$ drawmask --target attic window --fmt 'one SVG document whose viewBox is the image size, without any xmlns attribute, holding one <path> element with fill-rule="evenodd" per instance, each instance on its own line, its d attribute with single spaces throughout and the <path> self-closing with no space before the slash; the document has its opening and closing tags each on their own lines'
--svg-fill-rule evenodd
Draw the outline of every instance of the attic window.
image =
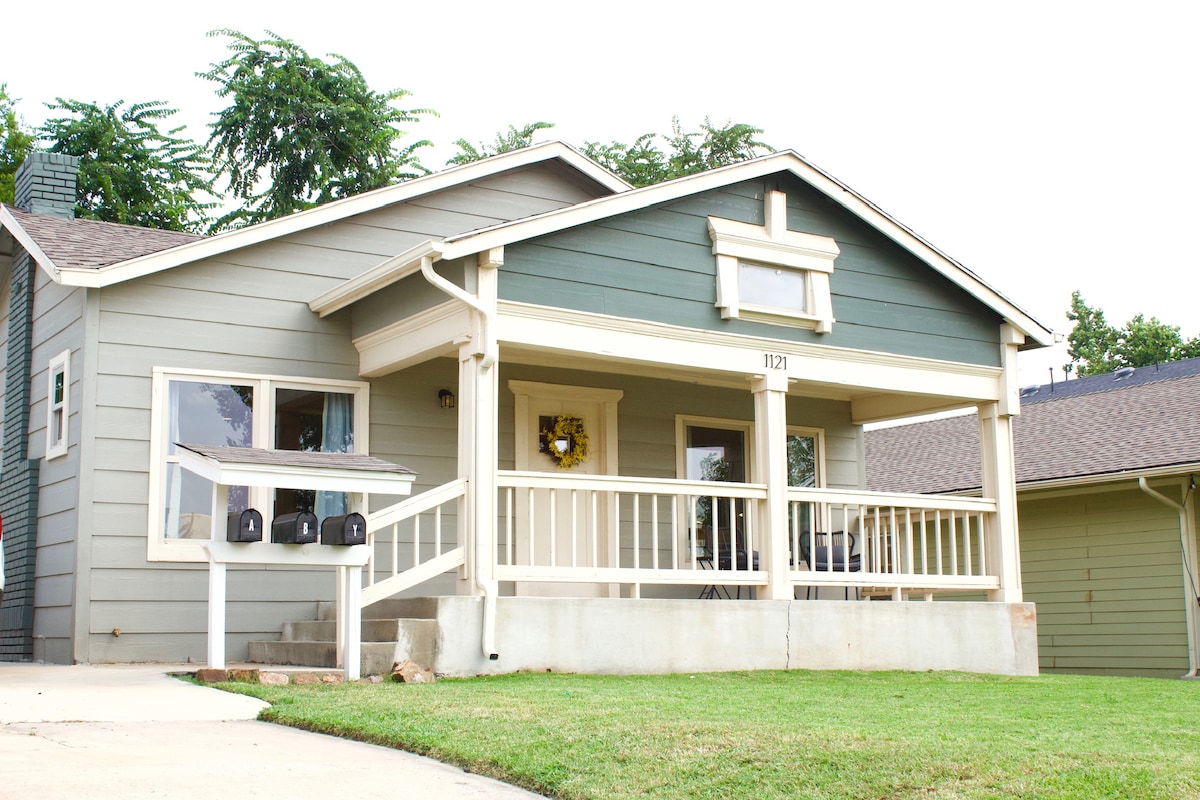
<svg viewBox="0 0 1200 800">
<path fill-rule="evenodd" d="M 840 250 L 833 238 L 786 230 L 786 193 L 772 190 L 764 197 L 766 225 L 758 226 L 715 217 L 707 218 L 717 264 L 717 305 L 724 319 L 746 319 L 813 330 L 822 333 L 831 332 L 833 320 L 828 277 Z"/>
</svg>

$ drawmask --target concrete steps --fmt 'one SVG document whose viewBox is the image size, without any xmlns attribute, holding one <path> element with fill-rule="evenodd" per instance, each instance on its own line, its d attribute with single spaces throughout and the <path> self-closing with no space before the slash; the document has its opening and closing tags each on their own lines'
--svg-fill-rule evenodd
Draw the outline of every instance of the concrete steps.
<svg viewBox="0 0 1200 800">
<path fill-rule="evenodd" d="M 410 659 L 420 665 L 427 666 L 434 663 L 439 635 L 438 624 L 434 618 L 436 603 L 426 597 L 397 600 L 387 600 L 364 609 L 361 630 L 361 671 L 363 675 L 389 674 L 395 663 Z M 255 663 L 331 668 L 337 665 L 335 608 L 331 602 L 318 605 L 318 619 L 284 623 L 279 641 L 253 641 L 249 643 L 248 661 Z"/>
</svg>

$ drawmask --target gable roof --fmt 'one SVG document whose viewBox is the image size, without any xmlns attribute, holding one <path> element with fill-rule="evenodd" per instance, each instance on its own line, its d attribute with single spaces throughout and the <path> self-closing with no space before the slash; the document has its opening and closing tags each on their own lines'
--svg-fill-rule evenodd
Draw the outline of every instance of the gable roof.
<svg viewBox="0 0 1200 800">
<path fill-rule="evenodd" d="M 6 205 L 0 205 L 0 221 L 35 259 L 41 257 L 60 267 L 80 269 L 95 269 L 203 239 L 201 235 L 81 219 L 67 219 L 29 212 Z"/>
<path fill-rule="evenodd" d="M 114 261 L 104 252 L 109 243 L 106 239 L 95 240 L 89 249 L 85 240 L 76 236 L 75 262 L 61 263 L 54 257 L 55 246 L 47 248 L 41 238 L 47 227 L 26 228 L 30 216 L 40 222 L 45 216 L 6 207 L 0 209 L 0 221 L 56 282 L 77 286 L 99 287 L 110 285 L 316 227 L 531 164 L 554 160 L 562 162 L 594 183 L 601 193 L 628 191 L 630 185 L 563 142 L 550 142 L 509 152 L 326 204 L 285 217 L 208 237 L 197 237 L 184 241 L 159 240 L 156 247 L 150 248 L 151 239 L 140 240 L 149 248 L 136 252 L 121 250 Z"/>
<path fill-rule="evenodd" d="M 792 173 L 884 234 L 993 310 L 1029 338 L 1032 345 L 1048 346 L 1054 342 L 1054 333 L 976 275 L 836 179 L 788 150 L 654 185 L 592 200 L 530 217 L 445 238 L 428 240 L 319 296 L 309 306 L 323 317 L 419 270 L 421 258 L 454 259 L 656 205 L 747 180 L 784 172 Z"/>
<path fill-rule="evenodd" d="M 1039 389 L 1040 400 L 1022 402 L 1022 413 L 1013 420 L 1017 486 L 1045 485 L 1115 480 L 1152 472 L 1189 472 L 1200 468 L 1200 357 L 1163 366 L 1142 368 L 1120 381 L 1110 374 L 1056 384 L 1053 395 L 1048 385 Z M 867 485 L 870 490 L 933 493 L 975 490 L 981 486 L 979 432 L 975 415 L 967 415 L 866 432 Z"/>
</svg>

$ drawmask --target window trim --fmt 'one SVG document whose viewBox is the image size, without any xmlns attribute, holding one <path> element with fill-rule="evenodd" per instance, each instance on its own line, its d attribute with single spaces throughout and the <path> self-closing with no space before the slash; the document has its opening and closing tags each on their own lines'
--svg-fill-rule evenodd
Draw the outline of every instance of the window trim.
<svg viewBox="0 0 1200 800">
<path fill-rule="evenodd" d="M 274 431 L 275 415 L 274 391 L 278 388 L 323 391 L 345 390 L 354 396 L 354 453 L 370 453 L 369 382 L 217 371 L 154 367 L 152 371 L 150 450 L 147 531 L 147 557 L 148 561 L 207 562 L 207 556 L 199 539 L 168 539 L 163 535 L 162 522 L 165 511 L 164 493 L 166 485 L 168 401 L 171 381 L 252 385 L 255 390 L 255 410 L 252 428 L 252 441 L 255 447 L 268 446 Z M 251 505 L 262 510 L 270 506 L 270 489 L 251 487 Z M 268 399 L 264 407 L 260 398 Z"/>
<path fill-rule="evenodd" d="M 829 237 L 789 230 L 786 226 L 786 192 L 770 190 L 764 197 L 766 225 L 759 226 L 717 217 L 708 217 L 708 226 L 717 268 L 717 306 L 721 311 L 722 319 L 744 319 L 829 333 L 834 323 L 829 278 L 840 250 L 835 240 Z M 743 303 L 740 296 L 740 267 L 743 262 L 802 273 L 805 277 L 804 313 L 792 309 Z"/>
<path fill-rule="evenodd" d="M 70 394 L 71 389 L 70 374 L 70 352 L 69 348 L 51 359 L 48 365 L 47 380 L 47 410 L 45 439 L 45 459 L 50 460 L 66 455 L 68 451 L 69 440 Z M 55 385 L 57 375 L 62 375 L 63 396 L 61 401 L 55 402 Z M 62 411 L 56 425 L 55 411 Z"/>
</svg>

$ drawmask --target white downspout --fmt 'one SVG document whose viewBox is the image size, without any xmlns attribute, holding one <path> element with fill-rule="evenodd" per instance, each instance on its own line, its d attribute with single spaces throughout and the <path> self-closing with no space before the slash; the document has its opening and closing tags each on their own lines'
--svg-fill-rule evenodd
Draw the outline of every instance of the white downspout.
<svg viewBox="0 0 1200 800">
<path fill-rule="evenodd" d="M 1195 585 L 1191 578 L 1194 573 L 1195 563 L 1189 541 L 1195 540 L 1187 538 L 1192 534 L 1189 523 L 1190 519 L 1187 506 L 1167 497 L 1150 487 L 1145 477 L 1138 477 L 1138 484 L 1142 491 L 1162 503 L 1177 510 L 1179 518 L 1179 532 L 1181 541 L 1185 588 L 1188 599 L 1185 609 L 1189 657 L 1189 671 L 1183 678 L 1197 678 L 1200 667 L 1200 644 L 1197 640 L 1197 606 L 1200 602 L 1196 592 Z"/>
<path fill-rule="evenodd" d="M 480 374 L 486 374 L 498 360 L 498 344 L 493 335 L 495 310 L 480 302 L 477 298 L 436 273 L 433 268 L 434 260 L 429 254 L 421 257 L 421 273 L 431 285 L 468 306 L 480 314 L 480 333 L 483 355 L 480 365 Z M 498 582 L 491 578 L 482 576 L 479 565 L 494 557 L 477 533 L 475 537 L 476 554 L 474 576 L 475 582 L 484 599 L 481 644 L 484 655 L 491 661 L 499 658 L 496 646 L 496 609 L 498 593 Z M 479 425 L 479 420 L 492 414 L 492 395 L 472 391 L 476 403 L 473 447 L 476 460 L 480 451 L 491 452 L 491 447 L 480 447 L 481 429 L 491 427 Z M 478 481 L 472 480 L 473 491 L 478 491 Z M 494 469 L 494 464 L 488 464 L 487 469 Z"/>
</svg>

